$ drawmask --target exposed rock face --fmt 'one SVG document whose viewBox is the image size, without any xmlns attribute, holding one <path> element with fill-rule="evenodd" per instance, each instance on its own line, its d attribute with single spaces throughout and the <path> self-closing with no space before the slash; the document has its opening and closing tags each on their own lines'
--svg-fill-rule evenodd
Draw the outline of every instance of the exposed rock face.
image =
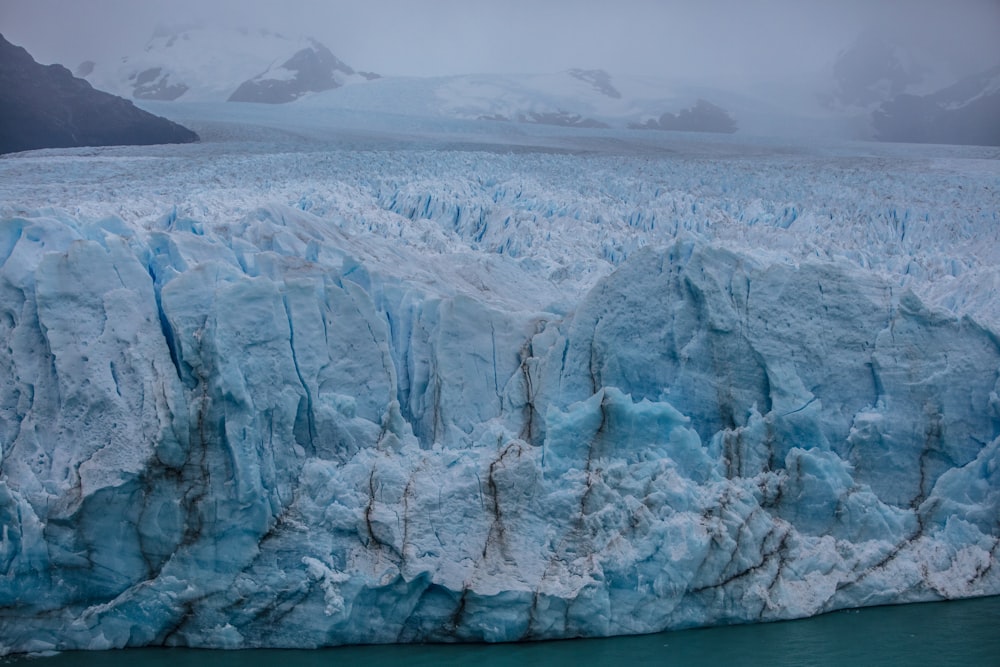
<svg viewBox="0 0 1000 667">
<path fill-rule="evenodd" d="M 883 104 L 871 116 L 877 139 L 887 141 L 981 145 L 1000 145 L 1000 65 L 980 74 L 962 80 L 929 96 L 901 95 Z"/>
<path fill-rule="evenodd" d="M 85 80 L 74 77 L 69 70 L 59 65 L 44 66 L 38 63 L 23 48 L 10 44 L 0 35 L 0 154 L 42 148 L 119 145 L 143 145 L 163 143 L 185 143 L 199 140 L 195 133 L 175 123 L 136 108 L 131 102 L 107 93 L 95 90 Z"/>
<path fill-rule="evenodd" d="M 603 94 L 614 99 L 621 99 L 621 93 L 612 85 L 611 76 L 608 72 L 598 69 L 594 70 L 572 69 L 568 72 L 573 77 L 590 84 L 594 89 Z"/>
<path fill-rule="evenodd" d="M 177 99 L 189 89 L 188 85 L 182 82 L 176 83 L 171 82 L 169 73 L 165 73 L 161 67 L 153 67 L 133 75 L 130 79 L 134 84 L 133 96 L 137 99 L 164 101 L 172 101 Z"/>
<path fill-rule="evenodd" d="M 558 111 L 554 112 L 532 112 L 518 115 L 518 122 L 569 127 L 604 128 L 610 127 L 605 123 L 575 113 L 564 111 Z"/>
<path fill-rule="evenodd" d="M 682 110 L 676 114 L 664 112 L 658 120 L 651 119 L 641 124 L 632 123 L 628 126 L 632 129 L 650 129 L 697 132 L 734 133 L 737 129 L 737 124 L 727 111 L 703 99 L 699 99 L 694 106 Z"/>
<path fill-rule="evenodd" d="M 290 102 L 310 92 L 319 92 L 336 88 L 342 85 L 347 76 L 355 75 L 355 71 L 336 57 L 324 45 L 313 41 L 310 47 L 299 51 L 276 68 L 271 68 L 255 77 L 242 83 L 229 98 L 229 102 L 253 102 L 277 104 Z"/>
</svg>

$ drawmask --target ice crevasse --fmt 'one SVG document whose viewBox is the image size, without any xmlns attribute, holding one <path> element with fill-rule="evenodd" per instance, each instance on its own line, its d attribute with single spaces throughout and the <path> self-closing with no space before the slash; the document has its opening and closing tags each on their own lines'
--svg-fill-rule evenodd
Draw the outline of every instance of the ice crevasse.
<svg viewBox="0 0 1000 667">
<path fill-rule="evenodd" d="M 936 309 L 874 272 L 829 259 L 792 263 L 687 237 L 635 252 L 567 312 L 506 308 L 474 291 L 403 279 L 366 258 L 376 251 L 301 212 L 275 206 L 231 224 L 166 218 L 154 229 L 138 230 L 113 217 L 97 224 L 49 214 L 5 219 L 0 227 L 0 643 L 4 652 L 165 644 L 225 648 L 420 641 L 501 641 L 638 633 L 701 625 L 801 617 L 843 607 L 1000 594 L 1000 339 L 988 326 Z"/>
</svg>

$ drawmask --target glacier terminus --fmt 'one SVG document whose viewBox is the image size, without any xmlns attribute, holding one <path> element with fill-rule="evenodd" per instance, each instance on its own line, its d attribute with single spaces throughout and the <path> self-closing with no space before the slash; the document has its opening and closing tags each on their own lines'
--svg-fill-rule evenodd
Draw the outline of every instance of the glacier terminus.
<svg viewBox="0 0 1000 667">
<path fill-rule="evenodd" d="M 348 643 L 506 641 L 644 633 L 676 628 L 803 617 L 841 608 L 1000 594 L 1000 194 L 996 149 L 848 144 L 805 146 L 738 138 L 527 127 L 477 121 L 387 121 L 390 133 L 362 113 L 303 108 L 296 126 L 267 108 L 218 106 L 218 116 L 194 118 L 201 145 L 33 151 L 0 159 L 0 652 L 160 645 L 226 648 L 328 646 Z M 172 113 L 186 123 L 201 111 L 179 104 Z M 342 129 L 334 138 L 320 136 L 331 121 Z"/>
</svg>

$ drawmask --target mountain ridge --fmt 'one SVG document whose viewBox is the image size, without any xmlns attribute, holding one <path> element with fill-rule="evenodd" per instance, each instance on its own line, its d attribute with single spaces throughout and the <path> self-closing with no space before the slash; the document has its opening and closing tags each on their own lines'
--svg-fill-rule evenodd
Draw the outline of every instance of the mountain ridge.
<svg viewBox="0 0 1000 667">
<path fill-rule="evenodd" d="M 41 65 L 23 48 L 10 43 L 0 34 L 0 154 L 44 148 L 121 145 L 142 145 L 166 143 L 186 143 L 198 140 L 198 135 L 180 125 L 137 108 L 129 101 L 95 89 L 86 80 L 76 77 L 62 65 Z"/>
<path fill-rule="evenodd" d="M 1000 64 L 978 74 L 967 77 L 949 86 L 923 96 L 904 94 L 882 104 L 872 115 L 876 137 L 882 140 L 918 143 L 937 143 L 1000 146 Z"/>
<path fill-rule="evenodd" d="M 157 101 L 224 101 L 234 97 L 234 101 L 281 103 L 294 100 L 308 93 L 326 90 L 354 81 L 364 81 L 376 75 L 366 72 L 361 74 L 339 59 L 321 42 L 308 37 L 292 38 L 271 30 L 229 29 L 204 26 L 185 26 L 175 29 L 157 29 L 142 52 L 124 55 L 117 66 L 89 61 L 81 64 L 86 77 L 95 86 L 129 98 Z"/>
</svg>

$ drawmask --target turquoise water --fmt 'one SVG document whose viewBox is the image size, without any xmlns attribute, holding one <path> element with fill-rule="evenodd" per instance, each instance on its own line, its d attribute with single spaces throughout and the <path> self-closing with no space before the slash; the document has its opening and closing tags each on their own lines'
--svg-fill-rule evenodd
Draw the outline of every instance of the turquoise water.
<svg viewBox="0 0 1000 667">
<path fill-rule="evenodd" d="M 368 667 L 474 665 L 478 667 L 516 666 L 647 665 L 700 666 L 704 665 L 820 667 L 830 665 L 872 666 L 876 665 L 1000 667 L 1000 596 L 972 600 L 843 611 L 800 621 L 691 630 L 622 638 L 497 645 L 410 645 L 347 647 L 310 651 L 206 651 L 179 649 L 152 649 L 99 652 L 70 652 L 42 658 L 12 659 L 4 662 L 22 667 L 328 667 L 353 664 Z"/>
</svg>

